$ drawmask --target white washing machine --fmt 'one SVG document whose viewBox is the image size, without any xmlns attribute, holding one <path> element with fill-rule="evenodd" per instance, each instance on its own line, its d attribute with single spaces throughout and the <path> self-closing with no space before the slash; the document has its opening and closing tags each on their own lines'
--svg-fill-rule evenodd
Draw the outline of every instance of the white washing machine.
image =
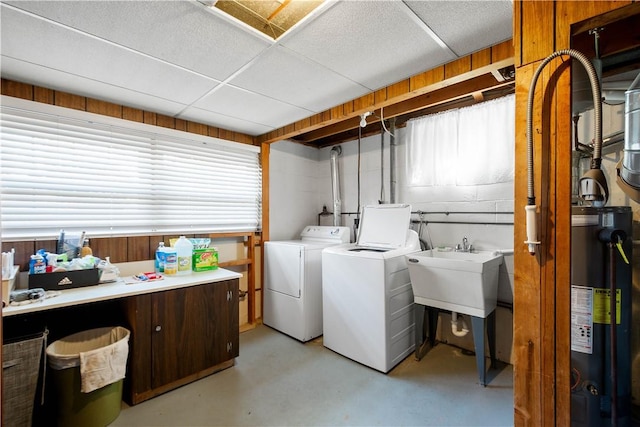
<svg viewBox="0 0 640 427">
<path fill-rule="evenodd" d="M 350 242 L 350 231 L 348 227 L 328 226 L 306 226 L 301 233 L 301 240 L 281 241 L 267 241 L 264 245 L 264 290 L 263 323 L 296 339 L 306 342 L 323 334 L 322 311 L 322 279 L 321 274 L 322 250 L 327 247 Z"/>
<path fill-rule="evenodd" d="M 411 209 L 410 205 L 377 205 L 364 207 L 356 243 L 324 248 L 322 255 L 323 294 L 323 342 L 324 346 L 355 361 L 385 373 L 389 371 L 415 349 L 414 329 L 413 294 L 408 269 L 404 255 L 419 251 L 420 245 L 417 233 L 409 229 Z"/>
</svg>

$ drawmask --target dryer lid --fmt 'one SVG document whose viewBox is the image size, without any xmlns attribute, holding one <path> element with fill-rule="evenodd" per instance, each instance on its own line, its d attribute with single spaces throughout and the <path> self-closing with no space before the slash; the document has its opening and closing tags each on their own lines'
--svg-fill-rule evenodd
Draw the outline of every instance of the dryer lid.
<svg viewBox="0 0 640 427">
<path fill-rule="evenodd" d="M 372 205 L 363 207 L 361 219 L 356 246 L 358 247 L 376 249 L 395 249 L 404 247 L 406 245 L 407 231 L 410 225 L 411 205 L 405 204 L 389 204 L 385 205 Z"/>
</svg>

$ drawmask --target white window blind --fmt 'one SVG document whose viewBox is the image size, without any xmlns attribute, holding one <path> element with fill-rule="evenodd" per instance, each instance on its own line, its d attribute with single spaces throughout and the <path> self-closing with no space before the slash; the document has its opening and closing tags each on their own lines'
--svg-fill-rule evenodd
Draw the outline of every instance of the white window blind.
<svg viewBox="0 0 640 427">
<path fill-rule="evenodd" d="M 91 236 L 188 233 L 257 230 L 261 224 L 261 173 L 258 147 L 182 132 L 2 96 L 0 138 L 0 179 L 2 198 L 0 210 L 3 240 L 26 238 L 49 238 L 57 236 L 60 230 L 85 231 Z"/>
</svg>

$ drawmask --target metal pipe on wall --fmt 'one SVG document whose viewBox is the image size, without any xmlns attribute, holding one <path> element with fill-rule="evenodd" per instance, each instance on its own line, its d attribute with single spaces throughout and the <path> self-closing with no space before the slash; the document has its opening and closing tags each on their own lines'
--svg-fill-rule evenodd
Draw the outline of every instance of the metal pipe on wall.
<svg viewBox="0 0 640 427">
<path fill-rule="evenodd" d="M 333 226 L 341 226 L 341 201 L 339 185 L 339 180 L 338 157 L 341 154 L 342 150 L 340 146 L 336 146 L 331 149 L 330 154 L 331 174 L 332 186 L 333 208 Z"/>
<path fill-rule="evenodd" d="M 418 224 L 421 222 L 425 224 L 458 224 L 481 225 L 512 226 L 515 224 L 511 221 L 502 221 L 498 222 L 494 221 L 462 221 L 424 220 L 418 220 L 412 219 L 411 224 Z M 514 213 L 509 211 L 491 212 L 480 212 L 482 211 L 474 212 L 475 211 L 465 212 L 448 211 L 428 212 L 417 211 L 410 213 L 419 215 L 432 214 L 456 215 L 483 214 L 489 214 L 493 215 L 497 214 L 504 215 L 511 215 Z M 333 215 L 335 214 L 327 211 L 326 207 L 323 207 L 323 211 L 318 214 L 318 225 L 320 225 L 320 219 L 322 216 Z M 348 215 L 350 216 L 359 214 L 356 212 L 340 212 L 340 215 Z"/>
<path fill-rule="evenodd" d="M 392 204 L 396 203 L 395 191 L 396 189 L 396 160 L 395 162 L 396 152 L 395 127 L 396 121 L 395 117 L 390 119 L 390 178 L 390 203 Z"/>
<path fill-rule="evenodd" d="M 384 204 L 385 195 L 384 180 L 384 138 L 385 132 L 381 132 L 381 149 L 380 154 L 381 162 L 380 166 L 381 170 L 381 180 L 380 197 L 379 202 L 380 204 Z"/>
</svg>

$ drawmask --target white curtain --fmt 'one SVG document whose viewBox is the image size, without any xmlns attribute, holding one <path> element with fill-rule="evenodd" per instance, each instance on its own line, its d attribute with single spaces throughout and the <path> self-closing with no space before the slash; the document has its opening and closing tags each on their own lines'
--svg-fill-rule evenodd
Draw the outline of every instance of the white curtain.
<svg viewBox="0 0 640 427">
<path fill-rule="evenodd" d="M 407 181 L 410 186 L 478 185 L 512 181 L 514 176 L 515 95 L 510 95 L 498 99 L 409 121 L 407 125 Z"/>
<path fill-rule="evenodd" d="M 410 185 L 419 186 L 438 186 L 455 185 L 455 176 L 453 172 L 455 165 L 457 148 L 455 142 L 458 138 L 458 116 L 457 111 L 451 112 L 446 112 L 410 121 L 407 127 L 408 136 L 407 153 L 408 165 L 407 170 L 409 174 L 408 181 Z"/>
</svg>

